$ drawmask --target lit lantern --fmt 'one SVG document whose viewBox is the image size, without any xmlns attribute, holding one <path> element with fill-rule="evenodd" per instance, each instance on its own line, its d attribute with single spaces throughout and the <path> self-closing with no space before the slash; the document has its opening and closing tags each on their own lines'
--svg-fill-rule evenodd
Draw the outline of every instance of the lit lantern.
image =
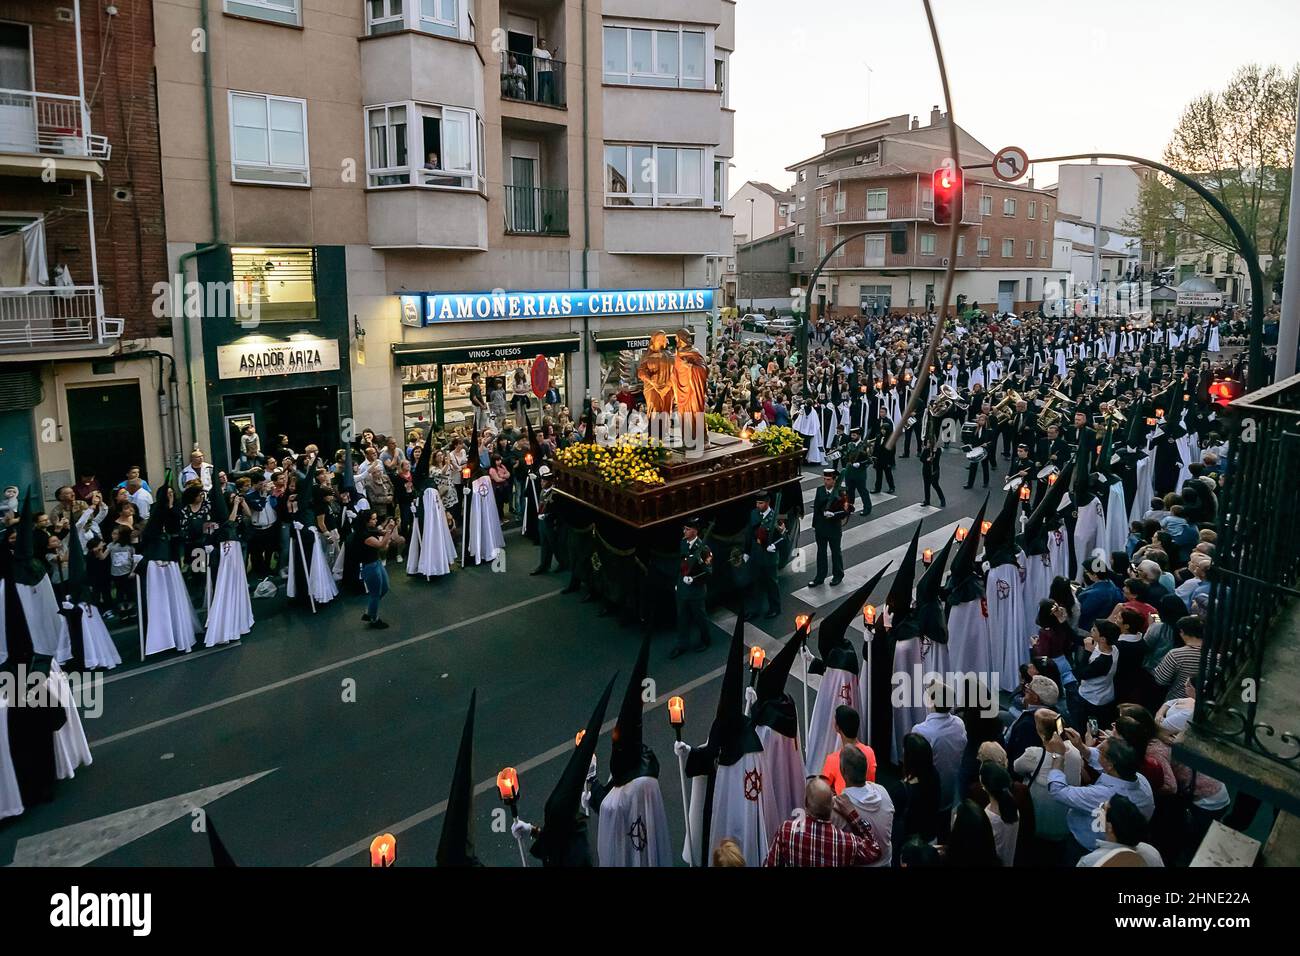
<svg viewBox="0 0 1300 956">
<path fill-rule="evenodd" d="M 385 833 L 374 838 L 370 846 L 370 858 L 372 867 L 392 867 L 395 861 L 395 853 L 396 841 L 394 835 Z"/>
<path fill-rule="evenodd" d="M 1030 489 L 1028 484 L 1023 484 L 1020 489 L 1019 496 L 1019 500 L 1026 502 L 1030 500 L 1031 494 Z"/>
<path fill-rule="evenodd" d="M 472 473 L 472 468 L 468 464 L 461 469 L 461 473 L 462 479 L 467 480 L 471 479 Z"/>
<path fill-rule="evenodd" d="M 1049 487 L 1053 485 L 1058 481 L 1059 474 L 1054 472 L 1048 475 L 1048 481 Z"/>
<path fill-rule="evenodd" d="M 519 792 L 518 774 L 515 768 L 508 767 L 501 770 L 497 777 L 497 786 L 499 794 L 502 800 L 512 804 L 517 800 Z"/>
<path fill-rule="evenodd" d="M 1190 396 L 1188 393 L 1184 393 L 1182 397 L 1183 402 L 1187 402 L 1190 400 Z"/>
<path fill-rule="evenodd" d="M 1155 410 L 1156 418 L 1160 419 L 1164 418 L 1165 413 L 1163 408 L 1158 408 Z"/>
<path fill-rule="evenodd" d="M 960 542 L 965 540 L 969 530 L 963 526 L 959 526 L 956 530 L 956 539 Z"/>
<path fill-rule="evenodd" d="M 1150 427 L 1154 427 L 1157 423 L 1156 419 L 1152 417 L 1148 417 L 1146 420 L 1146 424 Z"/>
<path fill-rule="evenodd" d="M 581 729 L 583 730 L 579 730 L 575 736 L 575 747 L 579 746 L 585 736 L 585 729 Z"/>
<path fill-rule="evenodd" d="M 930 373 L 932 373 L 936 372 L 936 366 L 934 365 L 930 365 L 929 368 Z"/>
<path fill-rule="evenodd" d="M 933 562 L 933 551 L 929 548 L 925 548 L 922 553 L 922 560 L 924 565 L 928 566 Z"/>
<path fill-rule="evenodd" d="M 526 465 L 531 466 L 534 462 L 534 457 L 531 452 L 527 452 L 524 457 L 524 461 Z"/>
<path fill-rule="evenodd" d="M 910 382 L 912 379 L 912 374 L 909 370 L 904 373 L 903 378 L 905 382 Z"/>
<path fill-rule="evenodd" d="M 668 702 L 668 708 L 670 724 L 676 727 L 684 726 L 684 701 L 682 697 L 678 696 L 673 696 Z"/>
<path fill-rule="evenodd" d="M 808 629 L 811 619 L 810 615 L 802 614 L 801 615 L 797 615 L 795 619 L 796 629 L 800 631 L 804 631 Z"/>
<path fill-rule="evenodd" d="M 863 608 L 863 617 L 865 626 L 873 626 L 876 620 L 877 611 L 875 606 L 867 603 Z"/>
<path fill-rule="evenodd" d="M 992 522 L 988 520 L 984 520 L 981 525 L 981 529 L 980 533 L 986 536 L 991 527 Z"/>
<path fill-rule="evenodd" d="M 743 440 L 747 440 L 751 437 L 751 433 L 750 429 L 746 427 L 747 428 L 742 429 L 739 437 Z"/>
<path fill-rule="evenodd" d="M 1243 394 L 1243 388 L 1240 382 L 1233 380 L 1222 380 L 1211 385 L 1209 391 L 1212 400 L 1221 407 L 1225 407 Z"/>
</svg>

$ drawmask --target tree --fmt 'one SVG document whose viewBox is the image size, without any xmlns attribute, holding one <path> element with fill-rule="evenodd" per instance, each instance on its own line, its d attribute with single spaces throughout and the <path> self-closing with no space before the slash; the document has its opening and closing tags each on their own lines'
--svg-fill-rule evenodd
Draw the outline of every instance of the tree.
<svg viewBox="0 0 1300 956">
<path fill-rule="evenodd" d="M 1295 142 L 1297 89 L 1300 65 L 1286 73 L 1280 67 L 1252 64 L 1240 67 L 1223 90 L 1198 96 L 1186 106 L 1163 154 L 1164 163 L 1197 179 L 1235 215 L 1262 258 L 1270 260 L 1264 276 L 1270 284 L 1280 278 L 1286 243 L 1287 220 Z M 1237 253 L 1236 244 L 1225 223 L 1198 195 L 1165 175 L 1146 176 L 1130 226 L 1149 244 L 1170 256 L 1180 252 L 1202 252 L 1217 248 Z"/>
</svg>

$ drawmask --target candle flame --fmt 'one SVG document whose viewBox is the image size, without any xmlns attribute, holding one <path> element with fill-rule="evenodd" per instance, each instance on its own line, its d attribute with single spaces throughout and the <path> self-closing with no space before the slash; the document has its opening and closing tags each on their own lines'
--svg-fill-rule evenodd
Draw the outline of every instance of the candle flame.
<svg viewBox="0 0 1300 956">
<path fill-rule="evenodd" d="M 668 702 L 668 707 L 670 724 L 675 726 L 684 724 L 684 702 L 683 698 L 679 696 L 674 696 Z"/>
</svg>

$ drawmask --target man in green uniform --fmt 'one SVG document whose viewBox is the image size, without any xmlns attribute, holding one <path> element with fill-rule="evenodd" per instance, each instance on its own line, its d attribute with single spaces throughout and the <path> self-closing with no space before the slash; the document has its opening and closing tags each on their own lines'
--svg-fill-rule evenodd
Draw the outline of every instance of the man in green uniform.
<svg viewBox="0 0 1300 956">
<path fill-rule="evenodd" d="M 675 645 L 669 653 L 669 658 L 676 658 L 686 650 L 692 633 L 698 634 L 697 652 L 710 646 L 709 623 L 706 613 L 707 581 L 713 561 L 712 552 L 699 536 L 700 522 L 699 518 L 691 518 L 685 523 L 679 551 L 681 561 L 675 591 L 677 622 L 677 637 Z"/>
<path fill-rule="evenodd" d="M 757 617 L 760 605 L 767 605 L 766 619 L 776 618 L 781 612 L 780 592 L 777 581 L 778 559 L 778 547 L 784 536 L 783 524 L 771 506 L 769 492 L 763 491 L 756 496 L 755 508 L 751 513 L 748 529 L 747 559 L 749 563 L 753 581 L 750 602 L 751 617 Z"/>
<path fill-rule="evenodd" d="M 828 568 L 827 550 L 830 549 L 831 585 L 835 586 L 843 581 L 844 573 L 841 549 L 841 537 L 844 524 L 851 512 L 851 506 L 837 487 L 838 474 L 832 467 L 823 470 L 823 486 L 817 490 L 813 504 L 813 529 L 817 546 L 816 578 L 808 583 L 810 587 L 820 586 L 825 580 Z"/>
</svg>

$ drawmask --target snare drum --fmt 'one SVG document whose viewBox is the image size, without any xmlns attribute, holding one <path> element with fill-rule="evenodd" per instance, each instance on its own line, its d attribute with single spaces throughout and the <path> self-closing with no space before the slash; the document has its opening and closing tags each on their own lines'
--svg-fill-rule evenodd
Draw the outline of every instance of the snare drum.
<svg viewBox="0 0 1300 956">
<path fill-rule="evenodd" d="M 983 461 L 988 456 L 988 451 L 986 446 L 981 445 L 965 452 L 965 457 L 970 464 L 977 464 Z"/>
<path fill-rule="evenodd" d="M 1037 477 L 1041 480 L 1047 480 L 1050 476 L 1059 472 L 1059 470 L 1055 464 L 1049 464 L 1041 468 L 1037 473 Z"/>
<path fill-rule="evenodd" d="M 978 427 L 976 422 L 967 422 L 962 425 L 961 436 L 962 442 L 969 445 L 975 436 Z"/>
</svg>

